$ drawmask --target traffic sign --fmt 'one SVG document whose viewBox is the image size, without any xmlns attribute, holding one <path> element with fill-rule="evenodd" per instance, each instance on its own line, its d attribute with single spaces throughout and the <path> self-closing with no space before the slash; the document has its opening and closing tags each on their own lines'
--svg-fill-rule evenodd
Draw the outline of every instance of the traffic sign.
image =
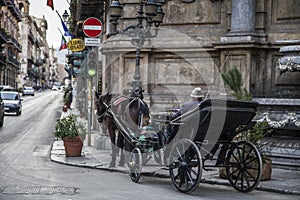
<svg viewBox="0 0 300 200">
<path fill-rule="evenodd" d="M 68 49 L 72 51 L 73 52 L 79 52 L 84 50 L 85 49 L 85 45 L 83 40 L 79 38 L 76 38 L 72 39 L 67 43 Z"/>
<path fill-rule="evenodd" d="M 91 38 L 98 37 L 102 32 L 102 22 L 98 19 L 94 17 L 90 17 L 83 22 L 82 29 L 84 33 L 87 37 L 93 37 Z"/>
<path fill-rule="evenodd" d="M 85 46 L 100 46 L 100 38 L 88 38 L 86 37 L 84 38 Z"/>
</svg>

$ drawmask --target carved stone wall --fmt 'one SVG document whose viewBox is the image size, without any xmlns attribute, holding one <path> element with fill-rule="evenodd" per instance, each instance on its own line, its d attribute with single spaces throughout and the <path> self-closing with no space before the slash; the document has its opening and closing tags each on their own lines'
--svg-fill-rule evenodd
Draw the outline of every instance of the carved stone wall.
<svg viewBox="0 0 300 200">
<path fill-rule="evenodd" d="M 278 66 L 278 58 L 283 55 L 278 51 L 282 46 L 300 44 L 300 0 L 245 0 L 241 1 L 233 0 L 195 0 L 188 1 L 178 0 L 162 1 L 163 9 L 166 14 L 157 39 L 153 39 L 145 43 L 141 50 L 141 75 L 145 92 L 150 96 L 149 100 L 152 105 L 159 104 L 159 108 L 166 107 L 189 100 L 189 94 L 192 87 L 199 86 L 203 88 L 205 92 L 211 91 L 216 88 L 218 92 L 220 79 L 219 72 L 237 66 L 242 73 L 246 88 L 253 93 L 254 97 L 263 98 L 300 98 L 300 73 L 286 73 L 280 76 Z M 112 91 L 112 87 L 120 93 L 129 88 L 132 80 L 135 63 L 135 49 L 128 38 L 119 40 L 111 38 L 105 42 L 103 53 L 109 55 L 113 52 L 121 57 L 111 63 L 107 62 L 105 86 Z M 135 18 L 139 0 L 124 1 L 123 19 L 119 25 L 119 29 L 138 22 Z M 246 22 L 250 25 L 254 22 L 254 28 L 239 26 L 242 10 L 237 10 L 239 5 L 246 9 L 251 19 Z M 169 29 L 176 31 L 170 35 L 161 30 Z M 176 88 L 178 94 L 173 94 Z M 185 42 L 188 37 L 190 42 Z M 201 77 L 204 73 L 206 78 Z"/>
<path fill-rule="evenodd" d="M 182 24 L 220 24 L 221 22 L 221 18 L 222 12 L 220 12 L 222 7 L 220 2 L 204 1 L 194 1 L 191 3 L 185 3 L 182 1 L 178 0 L 174 0 L 167 3 L 165 7 L 166 14 L 164 23 L 173 25 Z"/>
</svg>

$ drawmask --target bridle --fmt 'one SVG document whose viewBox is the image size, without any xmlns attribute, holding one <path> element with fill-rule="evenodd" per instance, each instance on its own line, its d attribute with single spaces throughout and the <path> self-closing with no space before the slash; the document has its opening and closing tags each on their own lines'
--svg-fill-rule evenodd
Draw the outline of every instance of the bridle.
<svg viewBox="0 0 300 200">
<path fill-rule="evenodd" d="M 104 117 L 108 116 L 109 118 L 110 114 L 109 116 L 108 112 L 110 105 L 107 105 L 104 101 L 100 101 L 100 100 L 102 97 L 102 96 L 98 99 L 97 99 L 96 103 L 97 107 L 96 116 L 97 121 L 101 120 L 100 121 L 102 122 Z M 99 112 L 98 106 L 101 106 L 99 105 L 100 103 L 105 106 L 105 110 L 101 115 Z"/>
</svg>

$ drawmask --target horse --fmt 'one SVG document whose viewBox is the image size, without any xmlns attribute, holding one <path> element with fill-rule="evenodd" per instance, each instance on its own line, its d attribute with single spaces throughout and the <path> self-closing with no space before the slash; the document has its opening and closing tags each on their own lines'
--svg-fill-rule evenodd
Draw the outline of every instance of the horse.
<svg viewBox="0 0 300 200">
<path fill-rule="evenodd" d="M 104 120 L 107 126 L 111 141 L 112 153 L 112 159 L 108 167 L 115 167 L 116 155 L 118 151 L 118 146 L 121 150 L 121 154 L 119 164 L 119 166 L 124 166 L 125 156 L 123 150 L 125 146 L 125 150 L 129 150 L 133 148 L 130 144 L 126 143 L 125 139 L 123 134 L 128 134 L 122 132 L 115 122 L 111 114 L 112 111 L 115 114 L 123 114 L 125 119 L 127 123 L 134 132 L 141 128 L 141 127 L 149 124 L 150 115 L 150 111 L 148 106 L 143 100 L 142 90 L 138 88 L 138 92 L 136 89 L 130 97 L 126 98 L 123 96 L 110 94 L 108 91 L 106 94 L 100 96 L 96 91 L 95 95 L 96 99 L 95 103 L 97 119 L 99 123 L 103 123 Z M 118 139 L 116 136 L 116 131 L 118 131 Z M 107 112 L 110 108 L 111 112 Z M 117 138 L 117 146 L 116 144 L 116 140 Z M 114 99 L 114 102 L 111 100 Z M 113 98 L 118 97 L 120 98 Z"/>
</svg>

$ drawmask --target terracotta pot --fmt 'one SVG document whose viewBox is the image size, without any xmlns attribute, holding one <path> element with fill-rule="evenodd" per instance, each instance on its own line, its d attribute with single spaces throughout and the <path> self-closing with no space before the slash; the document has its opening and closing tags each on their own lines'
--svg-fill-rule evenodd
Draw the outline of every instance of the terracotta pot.
<svg viewBox="0 0 300 200">
<path fill-rule="evenodd" d="M 271 180 L 269 179 L 271 179 L 272 169 L 272 160 L 270 158 L 266 158 L 265 163 L 263 165 L 262 170 L 262 174 L 261 181 Z"/>
<path fill-rule="evenodd" d="M 83 145 L 83 143 L 80 137 L 78 136 L 74 137 L 76 138 L 71 138 L 67 137 L 63 138 L 65 150 L 65 153 L 67 157 L 72 157 L 81 156 L 82 149 Z"/>
</svg>

